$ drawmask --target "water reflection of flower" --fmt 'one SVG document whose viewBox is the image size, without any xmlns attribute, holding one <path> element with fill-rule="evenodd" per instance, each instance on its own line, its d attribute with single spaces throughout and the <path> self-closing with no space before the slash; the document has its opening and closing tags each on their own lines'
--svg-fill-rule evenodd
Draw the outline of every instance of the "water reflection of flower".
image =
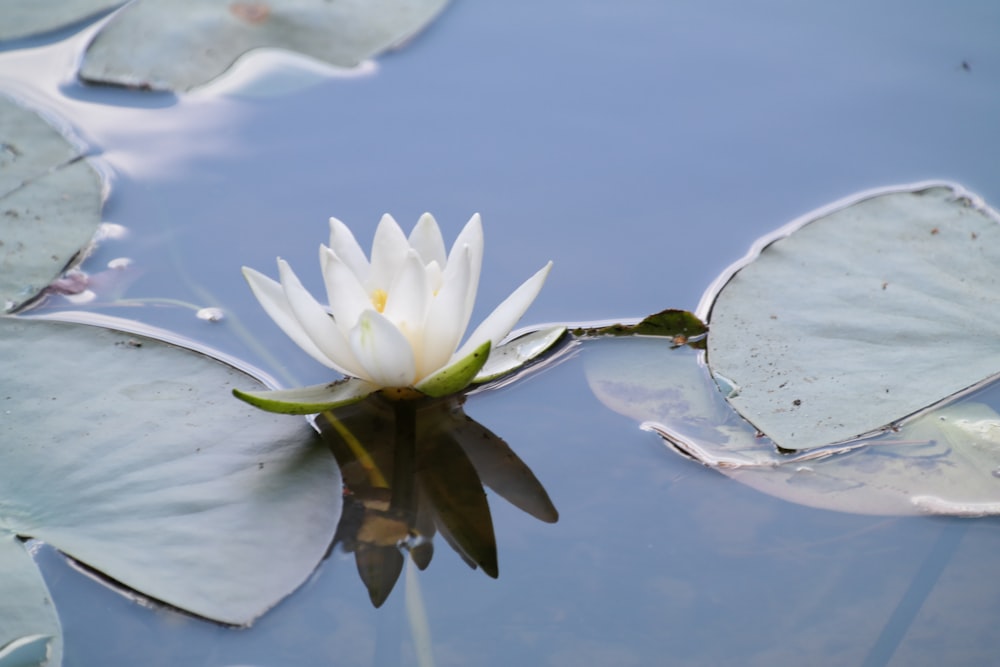
<svg viewBox="0 0 1000 667">
<path fill-rule="evenodd" d="M 545 522 L 555 522 L 559 516 L 542 485 L 527 466 L 502 439 L 466 415 L 462 408 L 463 398 L 411 401 L 390 401 L 376 394 L 364 401 L 319 414 L 316 423 L 340 465 L 346 487 L 345 510 L 336 541 L 355 556 L 358 571 L 376 608 L 386 600 L 401 573 L 407 551 L 419 569 L 427 568 L 433 555 L 433 537 L 439 533 L 470 567 L 478 567 L 491 577 L 498 577 L 497 546 L 484 485 L 520 509 Z"/>
</svg>

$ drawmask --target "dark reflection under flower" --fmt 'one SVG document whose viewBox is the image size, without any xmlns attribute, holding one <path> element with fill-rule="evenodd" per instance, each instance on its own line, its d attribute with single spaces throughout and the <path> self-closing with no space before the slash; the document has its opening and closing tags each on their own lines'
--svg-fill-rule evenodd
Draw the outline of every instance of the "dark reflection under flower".
<svg viewBox="0 0 1000 667">
<path fill-rule="evenodd" d="M 479 567 L 491 577 L 498 577 L 497 546 L 484 485 L 520 509 L 545 522 L 555 523 L 559 516 L 540 481 L 503 440 L 464 413 L 462 395 L 442 399 L 388 400 L 377 394 L 361 402 L 317 415 L 316 423 L 341 468 L 345 485 L 345 511 L 334 542 L 354 553 L 358 571 L 376 608 L 386 601 L 401 572 L 407 552 L 420 569 L 425 569 L 432 559 L 434 534 L 438 534 L 473 568 Z"/>
</svg>

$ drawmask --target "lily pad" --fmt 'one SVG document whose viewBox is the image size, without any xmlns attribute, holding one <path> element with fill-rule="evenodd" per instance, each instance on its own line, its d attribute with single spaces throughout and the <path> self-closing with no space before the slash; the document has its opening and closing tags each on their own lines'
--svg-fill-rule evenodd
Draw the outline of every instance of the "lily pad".
<svg viewBox="0 0 1000 667">
<path fill-rule="evenodd" d="M 42 576 L 24 545 L 13 533 L 0 530 L 0 667 L 32 667 L 45 664 L 58 665 L 61 660 L 62 647 L 61 626 L 48 590 Z"/>
<path fill-rule="evenodd" d="M 925 183 L 864 194 L 809 215 L 759 243 L 749 257 L 732 269 L 703 300 L 710 329 L 707 342 L 709 367 L 719 382 L 734 389 L 726 399 L 745 418 L 782 448 L 801 451 L 883 430 L 903 418 L 999 373 L 1000 365 L 1000 216 L 974 195 L 953 184 Z"/>
<path fill-rule="evenodd" d="M 424 28 L 445 7 L 447 0 L 277 0 L 268 2 L 217 0 L 134 0 L 111 19 L 88 47 L 80 71 L 81 78 L 89 82 L 165 90 L 187 90 L 205 83 L 223 73 L 243 54 L 257 48 L 282 48 L 297 51 L 335 66 L 350 68 L 406 40 Z"/>
<path fill-rule="evenodd" d="M 126 0 L 59 0 L 59 2 L 6 2 L 3 7 L 3 20 L 0 24 L 0 40 L 18 39 L 43 34 L 65 28 L 110 10 L 123 4 Z"/>
<path fill-rule="evenodd" d="M 87 246 L 101 222 L 102 184 L 99 176 L 82 157 L 81 153 L 56 130 L 35 113 L 0 95 L 0 303 L 6 311 L 28 300 L 53 280 Z"/>
<path fill-rule="evenodd" d="M 659 434 L 672 450 L 762 492 L 811 507 L 862 514 L 980 516 L 1000 514 L 1000 415 L 986 404 L 1000 404 L 1000 386 L 994 384 L 957 401 L 920 414 L 877 437 L 797 452 L 783 451 L 733 411 L 703 363 L 703 353 L 688 347 L 672 347 L 657 339 L 629 338 L 586 341 L 583 354 L 588 383 L 598 398 L 611 409 L 639 421 L 643 429 Z"/>
<path fill-rule="evenodd" d="M 230 624 L 247 625 L 299 586 L 323 557 L 335 531 L 341 511 L 341 480 L 334 459 L 303 420 L 265 413 L 232 398 L 231 388 L 256 389 L 260 384 L 240 371 L 205 356 L 155 340 L 96 327 L 8 317 L 0 319 L 0 365 L 4 370 L 0 401 L 4 416 L 0 430 L 0 532 L 41 539 L 125 586 L 197 615 Z"/>
</svg>

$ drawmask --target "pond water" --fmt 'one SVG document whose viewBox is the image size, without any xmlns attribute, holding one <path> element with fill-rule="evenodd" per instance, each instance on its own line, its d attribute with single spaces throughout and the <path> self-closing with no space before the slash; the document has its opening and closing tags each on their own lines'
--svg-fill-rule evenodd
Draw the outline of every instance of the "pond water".
<svg viewBox="0 0 1000 667">
<path fill-rule="evenodd" d="M 1000 7 L 991 2 L 912 2 L 809 4 L 778 2 L 553 2 L 526 4 L 456 1 L 419 37 L 363 75 L 317 74 L 305 88 L 272 97 L 223 83 L 178 96 L 84 87 L 72 79 L 72 66 L 88 32 L 0 51 L 0 87 L 69 122 L 111 176 L 104 220 L 128 227 L 128 238 L 106 242 L 83 267 L 94 272 L 121 255 L 135 261 L 120 303 L 90 305 L 89 309 L 164 327 L 243 359 L 292 384 L 323 382 L 328 374 L 288 341 L 259 308 L 239 273 L 242 264 L 273 274 L 276 254 L 290 261 L 309 286 L 319 289 L 315 247 L 326 239 L 328 216 L 342 218 L 366 244 L 381 214 L 389 211 L 406 227 L 431 210 L 450 241 L 473 212 L 482 212 L 488 243 L 475 320 L 550 258 L 556 267 L 524 322 L 567 322 L 640 316 L 669 307 L 693 309 L 711 280 L 761 235 L 795 217 L 858 190 L 937 177 L 955 181 L 999 205 Z M 64 626 L 67 665 L 203 665 L 207 667 L 423 664 L 418 648 L 428 636 L 435 665 L 845 665 L 980 665 L 995 662 L 1000 598 L 992 564 L 1000 546 L 999 521 L 869 517 L 811 509 L 764 495 L 669 452 L 657 437 L 602 406 L 589 391 L 579 355 L 511 387 L 470 397 L 465 412 L 505 439 L 542 482 L 561 516 L 555 525 L 540 522 L 490 495 L 499 559 L 498 580 L 470 568 L 439 538 L 431 567 L 417 575 L 405 572 L 382 608 L 373 608 L 350 555 L 336 548 L 305 586 L 248 629 L 227 628 L 126 598 L 88 576 L 46 546 L 37 553 Z M 270 54 L 245 63 L 258 80 L 277 65 Z M 223 309 L 225 319 L 208 323 L 193 314 L 206 305 Z M 426 620 L 427 634 L 411 635 L 414 619 Z"/>
</svg>

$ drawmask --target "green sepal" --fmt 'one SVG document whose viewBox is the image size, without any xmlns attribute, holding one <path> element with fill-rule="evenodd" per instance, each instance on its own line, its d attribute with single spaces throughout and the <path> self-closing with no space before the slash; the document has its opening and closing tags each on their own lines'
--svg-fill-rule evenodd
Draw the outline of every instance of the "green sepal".
<svg viewBox="0 0 1000 667">
<path fill-rule="evenodd" d="M 431 397 L 438 398 L 459 392 L 470 384 L 483 367 L 490 356 L 491 342 L 486 341 L 467 356 L 429 376 L 415 386 L 417 390 Z"/>
<path fill-rule="evenodd" d="M 233 389 L 234 396 L 260 409 L 274 413 L 297 415 L 315 414 L 360 401 L 376 391 L 378 387 L 364 380 L 356 378 L 346 378 L 333 383 L 291 389 L 262 391 L 245 391 Z"/>
</svg>

